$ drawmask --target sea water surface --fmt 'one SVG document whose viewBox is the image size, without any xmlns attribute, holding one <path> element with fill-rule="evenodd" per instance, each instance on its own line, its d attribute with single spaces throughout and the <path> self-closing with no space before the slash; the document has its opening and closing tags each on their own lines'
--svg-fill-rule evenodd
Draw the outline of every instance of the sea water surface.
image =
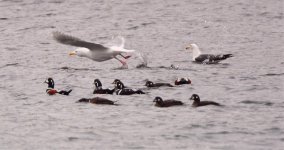
<svg viewBox="0 0 284 150">
<path fill-rule="evenodd" d="M 279 150 L 284 148 L 284 104 L 283 100 L 284 56 L 283 0 L 221 0 L 217 1 L 205 0 L 155 0 L 151 1 L 141 0 L 94 0 L 0 0 L 0 96 L 0 149 L 69 149 L 200 149 L 237 150 L 241 149 L 258 150 Z M 59 31 L 85 40 L 104 44 L 109 42 L 113 36 L 122 35 L 126 40 L 126 48 L 135 49 L 147 57 L 149 68 L 135 68 L 141 61 L 136 54 L 129 59 L 129 69 L 117 69 L 120 65 L 117 60 L 97 62 L 84 58 L 67 56 L 75 47 L 60 44 L 52 39 L 52 31 Z M 109 106 L 75 103 L 78 99 L 99 96 L 91 94 L 94 87 L 92 83 L 95 78 L 99 78 L 105 88 L 113 88 L 111 82 L 117 78 L 122 80 L 127 87 L 142 88 L 148 94 L 128 96 L 98 95 L 118 102 L 119 106 Z M 184 48 L 190 43 L 196 43 L 204 53 L 231 53 L 235 56 L 216 65 L 205 65 L 192 63 L 192 54 Z M 190 77 L 192 84 L 171 88 L 147 89 L 143 86 L 146 80 L 157 82 L 172 82 L 179 77 Z M 45 92 L 47 85 L 43 83 L 48 76 L 54 78 L 56 89 L 74 89 L 69 96 L 48 96 Z M 189 98 L 194 93 L 199 94 L 202 100 L 210 100 L 222 103 L 225 107 L 216 107 L 212 106 L 196 108 L 192 108 Z M 173 98 L 187 104 L 181 107 L 161 108 L 154 107 L 152 100 L 157 96 L 167 99 Z M 180 69 L 167 68 L 172 64 Z"/>
</svg>

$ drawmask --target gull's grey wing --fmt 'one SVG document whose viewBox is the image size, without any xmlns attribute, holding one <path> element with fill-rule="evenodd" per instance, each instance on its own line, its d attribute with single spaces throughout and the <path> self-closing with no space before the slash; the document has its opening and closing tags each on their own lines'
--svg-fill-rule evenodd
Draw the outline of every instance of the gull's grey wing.
<svg viewBox="0 0 284 150">
<path fill-rule="evenodd" d="M 203 62 L 205 61 L 211 63 L 216 63 L 222 60 L 224 60 L 230 57 L 234 57 L 233 56 L 232 54 L 218 55 L 206 54 L 203 54 L 199 55 L 199 56 L 195 58 L 195 61 L 199 62 Z"/>
<path fill-rule="evenodd" d="M 78 47 L 83 47 L 87 48 L 91 50 L 107 50 L 108 48 L 100 44 L 90 43 L 92 42 L 87 42 L 75 37 L 61 33 L 62 32 L 53 32 L 53 36 L 56 41 L 63 44 L 70 45 Z"/>
<path fill-rule="evenodd" d="M 212 57 L 212 55 L 204 54 L 202 54 L 195 58 L 195 61 L 200 62 L 202 62 L 206 60 L 209 60 L 210 56 Z"/>
</svg>

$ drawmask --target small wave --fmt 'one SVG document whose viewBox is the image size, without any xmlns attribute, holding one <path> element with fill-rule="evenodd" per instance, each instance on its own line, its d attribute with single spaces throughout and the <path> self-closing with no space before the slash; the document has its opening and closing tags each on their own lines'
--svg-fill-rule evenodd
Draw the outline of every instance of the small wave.
<svg viewBox="0 0 284 150">
<path fill-rule="evenodd" d="M 127 28 L 127 30 L 136 30 L 140 27 L 138 26 L 135 26 Z"/>
<path fill-rule="evenodd" d="M 71 141 L 78 140 L 80 138 L 76 137 L 68 137 L 68 140 Z"/>
<path fill-rule="evenodd" d="M 8 18 L 3 18 L 5 17 L 1 18 L 0 19 L 1 20 L 8 20 Z"/>
<path fill-rule="evenodd" d="M 142 26 L 147 26 L 153 24 L 155 24 L 155 22 L 149 22 L 147 23 L 141 23 Z"/>
<path fill-rule="evenodd" d="M 257 104 L 269 106 L 273 105 L 273 103 L 272 102 L 258 101 L 244 100 L 246 101 L 241 101 L 241 103 L 248 104 Z"/>
<path fill-rule="evenodd" d="M 18 48 L 8 47 L 7 47 L 4 49 L 11 51 L 15 51 L 20 50 Z"/>
<path fill-rule="evenodd" d="M 268 131 L 280 131 L 282 130 L 278 127 L 272 127 L 264 130 Z"/>
<path fill-rule="evenodd" d="M 6 66 L 16 66 L 20 64 L 18 63 L 11 63 L 9 64 L 4 65 Z"/>
<path fill-rule="evenodd" d="M 51 3 L 60 4 L 64 2 L 64 0 L 55 0 L 48 2 Z"/>
<path fill-rule="evenodd" d="M 226 131 L 221 131 L 219 132 L 211 132 L 205 133 L 209 135 L 216 134 L 230 134 L 232 132 Z"/>
<path fill-rule="evenodd" d="M 18 66 L 20 64 L 18 63 L 9 63 L 7 64 L 6 64 L 0 67 L 1 68 L 3 68 L 11 66 Z"/>
<path fill-rule="evenodd" d="M 260 76 L 280 76 L 284 75 L 284 73 L 269 73 L 265 74 Z"/>
</svg>

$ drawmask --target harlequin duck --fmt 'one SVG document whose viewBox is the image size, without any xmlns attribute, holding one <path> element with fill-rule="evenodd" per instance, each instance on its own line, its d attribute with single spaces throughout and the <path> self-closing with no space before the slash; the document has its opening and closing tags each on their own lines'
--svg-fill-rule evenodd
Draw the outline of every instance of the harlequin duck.
<svg viewBox="0 0 284 150">
<path fill-rule="evenodd" d="M 163 86 L 168 87 L 172 87 L 174 86 L 168 83 L 154 83 L 151 81 L 147 81 L 145 85 L 145 86 L 150 87 L 162 87 Z"/>
<path fill-rule="evenodd" d="M 212 101 L 200 101 L 200 97 L 196 94 L 193 94 L 190 99 L 191 100 L 195 101 L 192 103 L 192 107 L 197 107 L 209 105 L 222 106 L 220 104 Z"/>
<path fill-rule="evenodd" d="M 123 83 L 120 81 L 122 80 L 116 79 L 111 83 L 115 85 L 116 85 L 117 82 Z M 126 86 L 124 86 L 124 88 L 129 88 Z"/>
<path fill-rule="evenodd" d="M 57 93 L 63 95 L 69 95 L 72 90 L 72 89 L 68 91 L 63 91 L 65 90 L 58 91 L 54 89 L 55 84 L 53 79 L 52 78 L 48 78 L 44 83 L 47 83 L 48 85 L 48 89 L 47 87 L 46 93 L 50 95 L 55 95 Z"/>
<path fill-rule="evenodd" d="M 191 80 L 188 78 L 177 78 L 179 79 L 175 80 L 175 85 L 187 84 L 191 84 Z"/>
<path fill-rule="evenodd" d="M 105 98 L 97 97 L 93 97 L 95 98 L 82 98 L 76 102 L 83 102 L 88 103 L 99 104 L 114 105 L 115 105 L 115 102 L 107 99 Z"/>
<path fill-rule="evenodd" d="M 118 79 L 115 79 L 112 84 L 116 84 L 118 82 L 122 82 Z"/>
<path fill-rule="evenodd" d="M 160 107 L 169 107 L 179 105 L 183 105 L 183 102 L 175 100 L 164 100 L 160 97 L 154 97 L 156 98 L 152 101 L 157 103 L 155 105 L 155 106 Z"/>
<path fill-rule="evenodd" d="M 122 80 L 116 79 L 111 83 L 114 84 L 115 89 L 113 90 L 116 90 L 116 84 L 119 82 L 123 84 L 122 82 L 120 81 Z M 129 88 L 127 86 L 123 85 L 124 87 L 125 88 Z"/>
<path fill-rule="evenodd" d="M 116 81 L 115 86 L 115 93 L 118 95 L 125 95 L 140 94 L 146 94 L 141 90 L 136 90 L 128 88 L 125 88 L 124 84 L 119 80 L 120 81 Z"/>
<path fill-rule="evenodd" d="M 95 79 L 94 82 L 95 86 L 95 90 L 94 88 L 93 94 L 113 94 L 114 90 L 115 89 L 110 90 L 112 89 L 104 89 L 102 88 L 102 84 L 100 80 L 99 79 Z"/>
</svg>

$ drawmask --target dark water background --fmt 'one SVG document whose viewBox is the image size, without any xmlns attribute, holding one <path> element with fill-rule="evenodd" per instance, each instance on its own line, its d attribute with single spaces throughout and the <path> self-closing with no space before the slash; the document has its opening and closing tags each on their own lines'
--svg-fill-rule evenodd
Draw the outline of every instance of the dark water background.
<svg viewBox="0 0 284 150">
<path fill-rule="evenodd" d="M 283 42 L 283 10 L 284 2 L 280 0 L 221 0 L 217 1 L 205 0 L 182 0 L 176 1 L 168 0 L 138 1 L 126 0 L 117 1 L 97 0 L 86 0 L 82 1 L 68 0 L 0 0 L 0 6 L 0 84 L 0 149 L 188 149 L 220 149 L 227 150 L 252 149 L 256 150 L 283 149 L 284 143 L 284 124 L 283 79 L 284 75 Z M 89 41 L 107 43 L 112 36 L 120 35 L 126 37 L 126 48 L 138 50 L 148 57 L 150 68 L 138 69 L 134 67 L 141 61 L 134 55 L 129 61 L 129 70 L 115 70 L 121 65 L 115 60 L 99 63 L 84 58 L 70 57 L 66 54 L 75 48 L 59 44 L 52 39 L 52 31 L 61 31 Z M 84 97 L 93 97 L 93 79 L 98 78 L 103 82 L 104 87 L 112 87 L 111 82 L 116 78 L 121 79 L 128 87 L 141 88 L 147 79 L 157 82 L 171 82 L 178 77 L 189 77 L 194 81 L 192 85 L 173 88 L 165 88 L 150 90 L 148 95 L 120 96 L 112 95 L 102 96 L 114 100 L 118 100 L 119 106 L 104 106 L 74 103 L 78 99 Z M 205 53 L 232 53 L 236 56 L 216 65 L 199 65 L 191 62 L 191 54 L 183 49 L 190 43 L 197 43 Z M 42 82 L 48 77 L 54 77 L 57 89 L 74 89 L 70 96 L 49 96 L 45 94 L 46 85 Z M 188 98 L 194 93 L 200 94 L 202 100 L 214 100 L 227 106 L 222 108 L 210 106 L 196 109 L 191 107 Z M 160 96 L 166 99 L 173 98 L 184 102 L 188 105 L 182 107 L 160 108 L 154 107 L 152 101 L 155 96 Z M 168 66 L 172 64 L 179 66 L 179 70 L 165 69 L 158 66 Z"/>
</svg>

